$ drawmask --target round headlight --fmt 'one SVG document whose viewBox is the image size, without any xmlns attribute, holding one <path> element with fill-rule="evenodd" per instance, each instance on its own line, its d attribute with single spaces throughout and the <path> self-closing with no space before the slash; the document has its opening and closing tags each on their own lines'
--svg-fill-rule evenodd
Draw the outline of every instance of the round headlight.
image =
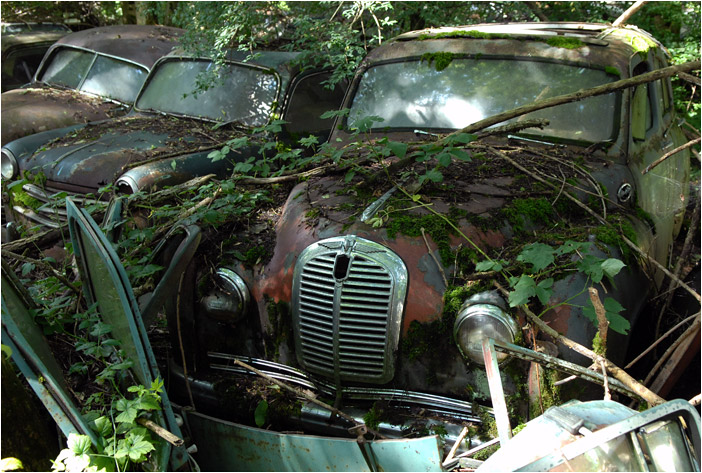
<svg viewBox="0 0 702 473">
<path fill-rule="evenodd" d="M 8 180 L 12 179 L 16 176 L 18 169 L 17 161 L 14 156 L 9 150 L 3 149 L 1 153 L 1 174 L 3 179 Z"/>
<path fill-rule="evenodd" d="M 516 322 L 506 311 L 506 305 L 503 298 L 495 292 L 485 292 L 474 295 L 463 303 L 455 322 L 454 334 L 457 345 L 463 356 L 476 363 L 484 365 L 484 361 L 482 349 L 482 343 L 485 338 L 492 338 L 501 342 L 513 343 L 518 332 L 519 327 Z M 508 355 L 497 352 L 498 361 L 503 361 Z"/>
<path fill-rule="evenodd" d="M 243 317 L 247 312 L 250 300 L 250 293 L 243 279 L 235 272 L 226 268 L 217 269 L 216 278 L 219 288 L 214 293 L 207 296 L 202 300 L 202 304 L 208 315 L 218 320 L 234 322 Z"/>
</svg>

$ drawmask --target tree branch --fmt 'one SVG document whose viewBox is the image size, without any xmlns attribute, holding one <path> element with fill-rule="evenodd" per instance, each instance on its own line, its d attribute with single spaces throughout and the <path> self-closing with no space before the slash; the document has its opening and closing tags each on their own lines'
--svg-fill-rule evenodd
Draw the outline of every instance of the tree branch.
<svg viewBox="0 0 702 473">
<path fill-rule="evenodd" d="M 646 2 L 642 0 L 638 0 L 618 18 L 612 23 L 612 26 L 617 27 L 621 26 L 621 25 L 626 23 L 633 15 L 641 9 Z"/>
</svg>

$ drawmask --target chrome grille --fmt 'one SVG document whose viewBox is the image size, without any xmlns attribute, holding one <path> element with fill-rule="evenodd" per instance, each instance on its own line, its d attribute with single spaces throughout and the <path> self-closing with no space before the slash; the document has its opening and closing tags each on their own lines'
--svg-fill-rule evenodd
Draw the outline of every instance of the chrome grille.
<svg viewBox="0 0 702 473">
<path fill-rule="evenodd" d="M 22 189 L 26 194 L 43 203 L 35 210 L 20 206 L 13 206 L 14 210 L 27 218 L 44 226 L 52 228 L 57 228 L 67 221 L 65 203 L 65 197 L 68 196 L 72 197 L 75 203 L 82 207 L 90 205 L 106 205 L 106 202 L 102 202 L 77 193 L 48 188 L 42 188 L 34 184 L 23 184 Z"/>
<path fill-rule="evenodd" d="M 382 245 L 353 236 L 345 236 L 321 241 L 312 245 L 302 252 L 296 264 L 293 287 L 293 312 L 297 354 L 301 366 L 310 371 L 333 379 L 380 383 L 388 382 L 394 374 L 394 356 L 397 346 L 407 284 L 407 270 L 401 259 Z"/>
</svg>

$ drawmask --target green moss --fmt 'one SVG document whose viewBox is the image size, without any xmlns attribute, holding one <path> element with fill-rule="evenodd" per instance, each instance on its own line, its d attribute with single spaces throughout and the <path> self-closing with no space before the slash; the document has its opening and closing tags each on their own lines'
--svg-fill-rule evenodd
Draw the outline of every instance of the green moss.
<svg viewBox="0 0 702 473">
<path fill-rule="evenodd" d="M 313 220 L 319 217 L 321 211 L 317 208 L 313 208 L 311 209 L 305 213 L 305 217 L 310 220 Z"/>
<path fill-rule="evenodd" d="M 290 309 L 288 304 L 284 302 L 280 302 L 276 303 L 271 300 L 267 299 L 266 309 L 271 327 L 271 332 L 264 339 L 264 343 L 266 347 L 266 352 L 273 357 L 274 361 L 278 361 L 280 356 L 280 345 L 293 339 L 292 334 L 293 330 Z"/>
<path fill-rule="evenodd" d="M 637 33 L 633 31 L 626 31 L 624 40 L 645 60 L 649 50 L 657 48 L 656 42 L 641 34 Z"/>
<path fill-rule="evenodd" d="M 606 356 L 606 344 L 602 341 L 599 330 L 593 339 L 592 344 L 592 348 L 595 353 L 602 356 Z"/>
<path fill-rule="evenodd" d="M 541 371 L 541 376 L 539 377 L 540 383 L 541 402 L 537 399 L 534 403 L 530 405 L 530 418 L 534 418 L 540 416 L 547 408 L 554 406 L 558 406 L 562 404 L 561 390 L 560 387 L 554 384 L 558 379 L 558 371 L 551 369 L 543 368 Z M 543 412 L 540 410 L 543 406 Z"/>
<path fill-rule="evenodd" d="M 520 232 L 524 231 L 524 227 L 527 223 L 540 224 L 548 224 L 551 220 L 553 208 L 548 200 L 544 198 L 530 198 L 526 199 L 515 199 L 501 210 L 502 215 L 510 222 L 516 232 Z"/>
<path fill-rule="evenodd" d="M 436 52 L 434 53 L 426 53 L 421 56 L 421 61 L 425 61 L 431 66 L 432 62 L 436 71 L 441 71 L 447 68 L 453 60 L 455 55 L 449 52 Z"/>
<path fill-rule="evenodd" d="M 367 427 L 376 431 L 383 420 L 383 410 L 376 401 L 367 413 L 363 416 L 363 420 Z"/>
<path fill-rule="evenodd" d="M 8 192 L 10 200 L 13 204 L 19 204 L 20 206 L 34 210 L 37 210 L 42 204 L 42 202 L 26 193 L 21 186 L 28 181 L 24 180 L 23 179 L 22 183 L 18 183 L 8 188 Z"/>
<path fill-rule="evenodd" d="M 495 34 L 482 32 L 474 30 L 467 31 L 461 30 L 454 30 L 456 31 L 451 31 L 432 34 L 420 34 L 417 39 L 421 41 L 431 39 L 454 38 L 462 38 L 485 39 L 504 39 L 511 38 L 510 36 L 502 34 Z"/>
<path fill-rule="evenodd" d="M 618 68 L 616 68 L 612 66 L 606 66 L 605 68 L 605 72 L 608 74 L 613 75 L 619 77 L 621 77 L 621 73 Z"/>
<path fill-rule="evenodd" d="M 265 259 L 268 255 L 268 251 L 265 247 L 261 246 L 257 246 L 252 248 L 251 248 L 244 253 L 244 258 L 243 262 L 250 267 Z"/>
<path fill-rule="evenodd" d="M 577 49 L 585 45 L 582 41 L 576 38 L 563 36 L 554 36 L 547 39 L 546 42 L 549 46 L 570 49 Z"/>
<path fill-rule="evenodd" d="M 398 233 L 411 237 L 422 237 L 421 229 L 423 228 L 426 234 L 430 235 L 438 247 L 442 262 L 446 265 L 453 263 L 453 253 L 450 247 L 449 236 L 453 231 L 452 227 L 444 218 L 434 215 L 426 215 L 420 216 L 404 213 L 395 215 L 386 223 L 386 230 L 389 238 L 394 239 Z M 455 225 L 458 219 L 449 215 L 447 218 Z"/>
</svg>

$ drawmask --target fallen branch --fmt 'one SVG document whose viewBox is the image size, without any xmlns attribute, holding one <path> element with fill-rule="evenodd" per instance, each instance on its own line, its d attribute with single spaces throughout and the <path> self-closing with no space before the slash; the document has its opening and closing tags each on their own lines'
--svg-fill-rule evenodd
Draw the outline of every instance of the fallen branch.
<svg viewBox="0 0 702 473">
<path fill-rule="evenodd" d="M 459 446 L 466 436 L 468 432 L 468 428 L 464 426 L 458 437 L 446 457 L 442 463 L 445 468 L 454 458 L 455 453 Z"/>
<path fill-rule="evenodd" d="M 142 425 L 153 432 L 158 436 L 164 440 L 177 447 L 184 446 L 184 440 L 159 425 L 148 419 L 139 416 L 136 420 L 138 424 Z"/>
<path fill-rule="evenodd" d="M 684 72 L 700 69 L 700 61 L 695 61 L 668 67 L 588 89 L 578 91 L 574 93 L 562 95 L 535 102 L 500 113 L 471 124 L 442 138 L 438 143 L 444 143 L 449 137 L 462 133 L 472 134 L 489 127 L 516 117 L 555 106 L 578 101 L 591 97 L 607 94 L 619 90 L 636 86 L 668 77 Z"/>
<path fill-rule="evenodd" d="M 673 333 L 679 328 L 686 323 L 700 315 L 700 312 L 695 314 L 688 317 L 674 326 L 667 332 L 659 338 L 650 346 L 628 364 L 623 369 L 628 369 L 641 359 L 665 339 Z"/>
<path fill-rule="evenodd" d="M 646 2 L 642 0 L 638 0 L 630 7 L 618 18 L 612 23 L 612 26 L 619 27 L 624 24 L 637 12 L 641 9 Z"/>
<path fill-rule="evenodd" d="M 264 178 L 257 178 L 251 177 L 239 179 L 237 182 L 244 184 L 249 184 L 262 185 L 273 184 L 298 180 L 302 178 L 306 178 L 326 172 L 328 169 L 338 166 L 334 163 L 329 163 L 306 171 L 297 173 L 274 177 Z"/>
<path fill-rule="evenodd" d="M 319 400 L 313 396 L 302 391 L 268 375 L 245 363 L 237 359 L 232 362 L 277 385 L 317 405 L 350 422 L 355 426 L 364 426 L 365 424 L 361 423 L 351 416 L 346 414 L 335 408 Z M 366 426 L 368 432 L 381 439 L 387 438 L 380 433 Z"/>
<path fill-rule="evenodd" d="M 677 347 L 683 343 L 692 336 L 695 336 L 697 331 L 699 331 L 700 321 L 700 313 L 698 313 L 696 318 L 694 321 L 676 341 L 670 346 L 652 369 L 645 379 L 643 384 L 648 384 L 658 371 L 673 353 Z"/>
<path fill-rule="evenodd" d="M 646 174 L 666 160 L 677 153 L 693 146 L 700 143 L 701 139 L 699 137 L 694 140 L 688 142 L 676 148 L 665 154 L 661 157 L 649 165 L 641 171 L 642 176 Z"/>
<path fill-rule="evenodd" d="M 450 287 L 449 286 L 448 281 L 444 272 L 442 265 L 441 265 L 431 249 L 425 233 L 425 229 L 420 227 L 420 231 L 424 240 L 429 255 L 432 259 L 436 265 L 441 275 L 444 282 L 446 288 Z"/>
<path fill-rule="evenodd" d="M 698 86 L 702 85 L 701 83 L 701 79 L 699 77 L 689 74 L 682 72 L 678 73 L 678 75 L 680 78 L 686 81 Z"/>
<path fill-rule="evenodd" d="M 529 321 L 538 327 L 543 332 L 572 350 L 598 363 L 602 362 L 613 377 L 640 396 L 652 406 L 664 403 L 665 400 L 644 386 L 619 367 L 607 359 L 578 343 L 566 337 L 550 327 L 525 305 L 519 307 L 521 307 Z M 495 283 L 502 293 L 507 293 L 499 284 Z"/>
<path fill-rule="evenodd" d="M 3 257 L 35 265 L 43 268 L 49 271 L 69 289 L 77 295 L 81 294 L 80 293 L 79 289 L 75 286 L 59 272 L 49 264 L 46 262 L 10 252 L 3 247 L 1 251 Z"/>
</svg>

